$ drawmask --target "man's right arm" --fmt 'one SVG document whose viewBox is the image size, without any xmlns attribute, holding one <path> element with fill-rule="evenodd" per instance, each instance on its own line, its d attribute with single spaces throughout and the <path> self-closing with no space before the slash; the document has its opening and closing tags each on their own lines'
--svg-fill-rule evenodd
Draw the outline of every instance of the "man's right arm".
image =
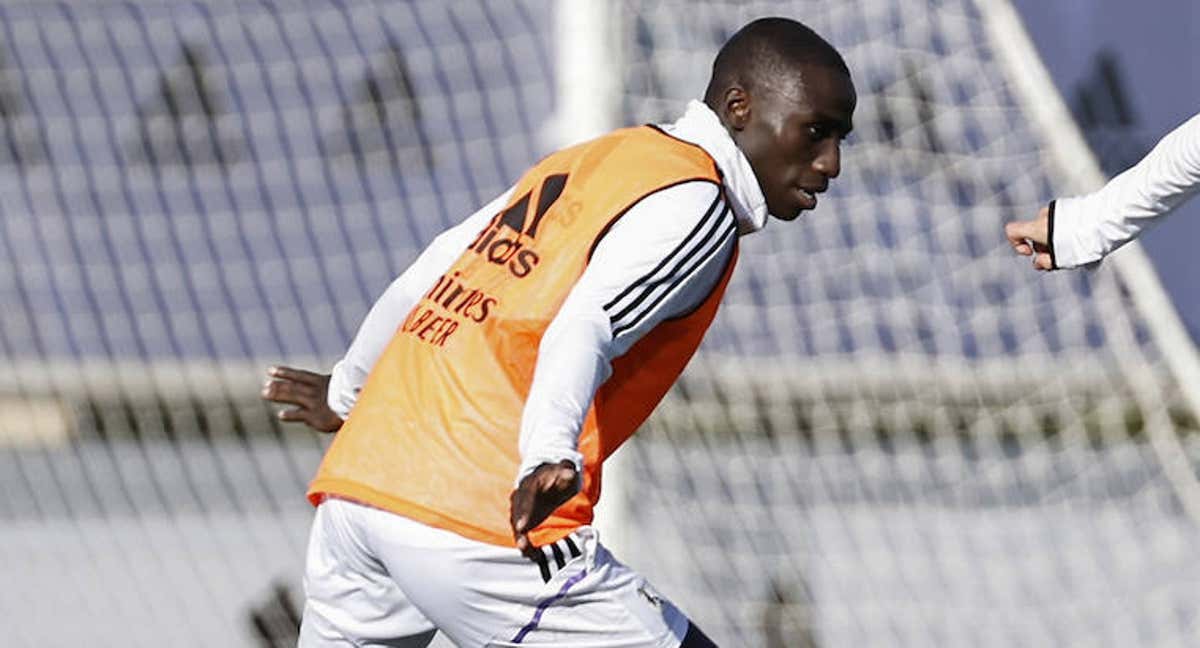
<svg viewBox="0 0 1200 648">
<path fill-rule="evenodd" d="M 1078 267 L 1096 262 L 1136 237 L 1147 227 L 1168 214 L 1200 190 L 1200 115 L 1196 115 L 1170 133 L 1136 165 L 1114 178 L 1098 191 L 1086 195 L 1059 199 L 1044 207 L 1034 220 L 1010 222 L 1006 226 L 1006 235 L 1017 254 L 1033 257 L 1035 267 L 1043 270 Z"/>
<path fill-rule="evenodd" d="M 347 417 L 355 402 L 368 374 L 402 322 L 418 301 L 452 265 L 493 216 L 504 207 L 512 192 L 510 188 L 458 225 L 439 234 L 406 271 L 393 281 L 368 312 L 345 355 L 333 368 L 328 391 L 328 406 L 343 419 Z"/>
<path fill-rule="evenodd" d="M 440 233 L 403 274 L 394 280 L 371 308 L 358 330 L 346 354 L 333 368 L 331 374 L 325 375 L 288 367 L 272 367 L 261 395 L 265 400 L 292 406 L 279 412 L 280 420 L 302 422 L 320 431 L 334 431 L 348 415 L 354 404 L 367 376 L 400 324 L 420 298 L 457 259 L 470 242 L 505 205 L 512 193 L 509 189 L 456 226 Z"/>
</svg>

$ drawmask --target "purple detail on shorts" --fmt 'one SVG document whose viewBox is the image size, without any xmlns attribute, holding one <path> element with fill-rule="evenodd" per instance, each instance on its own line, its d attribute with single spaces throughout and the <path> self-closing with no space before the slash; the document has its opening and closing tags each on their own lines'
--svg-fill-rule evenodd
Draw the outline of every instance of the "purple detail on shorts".
<svg viewBox="0 0 1200 648">
<path fill-rule="evenodd" d="M 525 637 L 537 627 L 543 614 L 547 608 L 565 596 L 568 590 L 580 581 L 586 576 L 588 571 L 584 570 L 573 576 L 564 583 L 556 595 L 541 602 L 538 606 L 530 622 L 525 625 L 517 634 L 512 641 L 515 643 L 521 643 Z"/>
</svg>

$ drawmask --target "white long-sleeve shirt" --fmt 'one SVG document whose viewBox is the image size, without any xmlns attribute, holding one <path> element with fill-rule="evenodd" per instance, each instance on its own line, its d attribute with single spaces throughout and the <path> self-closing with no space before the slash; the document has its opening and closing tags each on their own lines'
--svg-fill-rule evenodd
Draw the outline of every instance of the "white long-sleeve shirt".
<svg viewBox="0 0 1200 648">
<path fill-rule="evenodd" d="M 578 439 L 594 394 L 611 373 L 611 363 L 663 320 L 691 311 L 702 303 L 723 273 L 733 251 L 735 238 L 761 229 L 767 220 L 766 203 L 749 163 L 711 110 L 698 101 L 691 101 L 683 118 L 661 128 L 670 135 L 701 146 L 718 163 L 727 193 L 723 198 L 715 185 L 705 181 L 682 183 L 651 194 L 632 207 L 599 242 L 586 268 L 543 335 L 530 391 L 522 415 L 519 448 L 522 459 L 517 481 L 543 463 L 571 460 L 582 470 Z M 373 305 L 343 359 L 334 366 L 327 396 L 330 407 L 343 418 L 347 417 L 370 370 L 410 310 L 511 197 L 511 188 L 458 225 L 440 234 Z M 729 225 L 731 212 L 737 229 Z"/>
<path fill-rule="evenodd" d="M 1112 179 L 1100 190 L 1086 195 L 1055 200 L 1051 205 L 1050 234 L 1052 260 L 1055 268 L 1072 268 L 1095 262 L 1139 235 L 1145 228 L 1168 214 L 1200 190 L 1200 115 L 1196 115 L 1167 135 L 1139 163 Z"/>
</svg>

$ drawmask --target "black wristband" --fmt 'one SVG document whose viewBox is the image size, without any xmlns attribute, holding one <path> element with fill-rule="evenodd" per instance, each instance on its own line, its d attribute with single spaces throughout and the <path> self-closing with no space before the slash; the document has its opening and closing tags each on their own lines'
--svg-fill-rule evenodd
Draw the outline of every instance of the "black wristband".
<svg viewBox="0 0 1200 648">
<path fill-rule="evenodd" d="M 1048 219 L 1047 246 L 1050 257 L 1051 265 L 1051 269 L 1058 269 L 1055 252 L 1054 243 L 1054 229 L 1056 205 L 1057 200 L 1053 200 L 1049 203 L 1048 210 Z"/>
</svg>

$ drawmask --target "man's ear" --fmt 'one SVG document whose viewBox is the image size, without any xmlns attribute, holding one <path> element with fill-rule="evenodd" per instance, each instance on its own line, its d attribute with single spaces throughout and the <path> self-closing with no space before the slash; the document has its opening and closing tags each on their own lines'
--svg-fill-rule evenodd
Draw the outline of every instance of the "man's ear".
<svg viewBox="0 0 1200 648">
<path fill-rule="evenodd" d="M 730 87 L 723 93 L 721 106 L 723 114 L 723 120 L 728 128 L 738 131 L 744 130 L 749 123 L 751 112 L 751 98 L 748 92 L 740 86 L 735 85 Z"/>
</svg>

